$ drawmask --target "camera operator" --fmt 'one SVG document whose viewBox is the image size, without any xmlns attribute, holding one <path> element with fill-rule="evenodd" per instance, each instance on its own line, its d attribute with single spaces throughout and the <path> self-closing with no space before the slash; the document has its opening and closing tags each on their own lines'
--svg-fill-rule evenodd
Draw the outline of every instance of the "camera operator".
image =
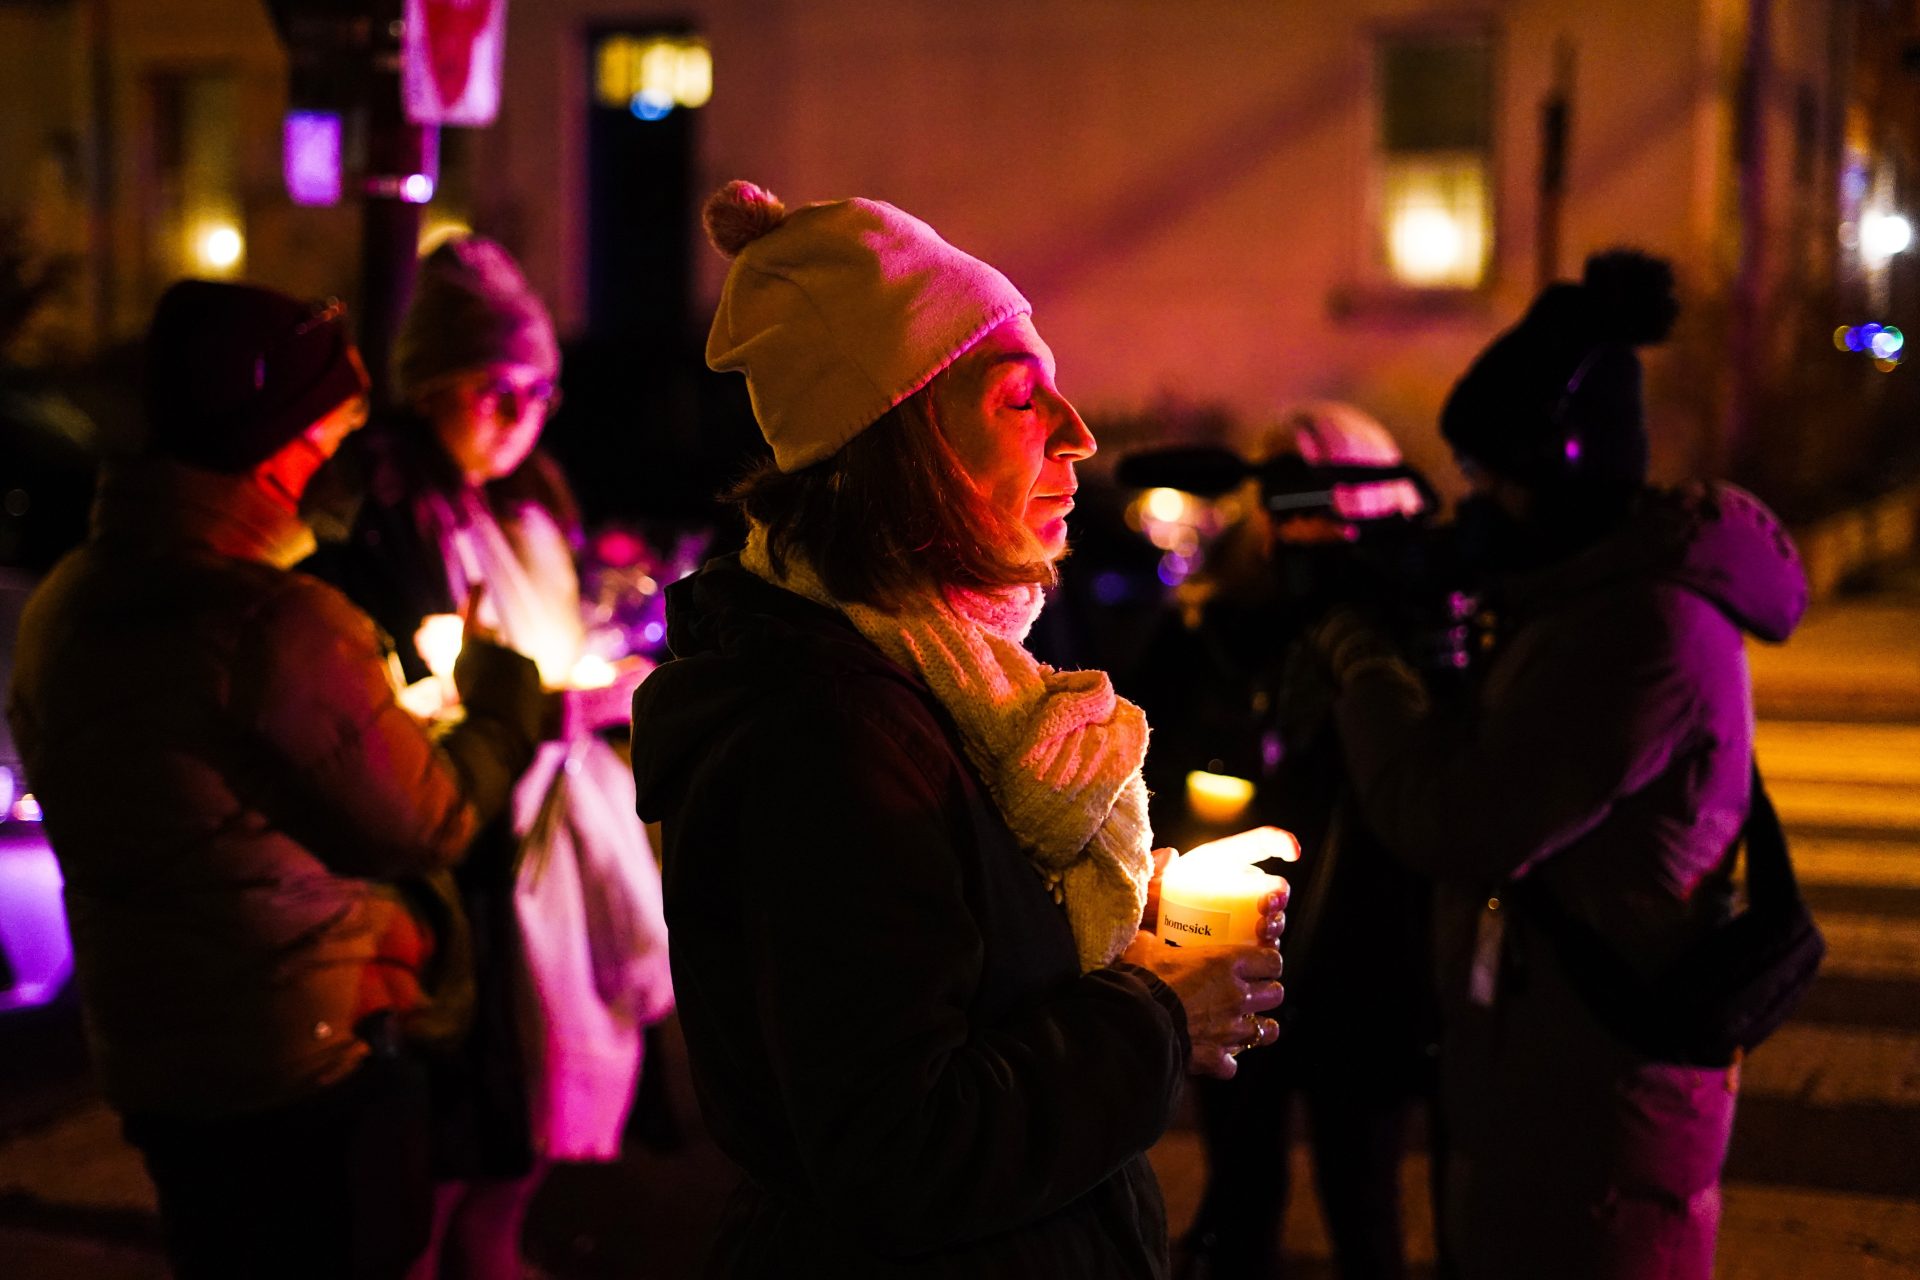
<svg viewBox="0 0 1920 1280">
<path fill-rule="evenodd" d="M 1426 501 L 1413 479 L 1392 477 L 1329 486 L 1320 467 L 1405 477 L 1400 451 L 1382 425 L 1348 404 L 1315 402 L 1290 412 L 1265 443 L 1258 499 L 1211 549 L 1204 570 L 1180 586 L 1141 666 L 1134 691 L 1156 726 L 1146 769 L 1156 830 L 1173 832 L 1183 844 L 1266 822 L 1286 827 L 1301 837 L 1303 860 L 1279 868 L 1294 885 L 1287 942 L 1288 1002 L 1277 1012 L 1286 1030 L 1275 1049 L 1245 1058 L 1235 1080 L 1197 1082 L 1209 1172 L 1205 1198 L 1185 1245 L 1182 1275 L 1220 1280 L 1273 1275 L 1290 1183 L 1290 1115 L 1296 1098 L 1304 1099 L 1318 1187 L 1341 1276 L 1349 1280 L 1396 1280 L 1404 1275 L 1399 1177 L 1408 1102 L 1426 1087 L 1432 1024 L 1425 889 L 1353 822 L 1323 680 L 1298 678 L 1306 630 L 1332 606 L 1360 591 L 1370 599 L 1393 588 L 1380 578 L 1411 538 L 1424 537 Z M 1228 774 L 1257 784 L 1249 812 L 1230 824 L 1208 823 L 1188 809 L 1186 778 L 1193 769 Z M 1155 454 L 1132 458 L 1126 470 L 1153 478 Z M 1194 484 L 1176 470 L 1165 479 Z"/>
<path fill-rule="evenodd" d="M 1478 495 L 1461 513 L 1491 533 L 1499 640 L 1467 708 L 1439 711 L 1388 638 L 1351 611 L 1337 612 L 1314 636 L 1336 687 L 1339 734 L 1367 822 L 1400 859 L 1438 880 L 1435 925 L 1443 1017 L 1442 1090 L 1449 1151 L 1441 1225 L 1464 1280 L 1707 1278 L 1719 1217 L 1718 1181 L 1731 1130 L 1738 1071 L 1659 1063 L 1626 1047 L 1585 1004 L 1543 901 L 1603 939 L 1626 967 L 1649 982 L 1716 925 L 1749 802 L 1753 717 L 1742 632 L 1784 640 L 1806 605 L 1806 585 L 1790 541 L 1758 501 L 1727 485 L 1649 491 L 1637 347 L 1663 340 L 1679 310 L 1668 264 L 1627 250 L 1589 258 L 1582 283 L 1554 283 L 1475 362 L 1449 396 L 1440 423 Z"/>
</svg>

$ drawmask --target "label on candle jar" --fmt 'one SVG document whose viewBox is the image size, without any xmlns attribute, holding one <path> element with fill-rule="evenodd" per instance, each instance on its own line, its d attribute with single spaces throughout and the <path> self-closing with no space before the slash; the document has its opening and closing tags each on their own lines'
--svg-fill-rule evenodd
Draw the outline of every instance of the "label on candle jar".
<svg viewBox="0 0 1920 1280">
<path fill-rule="evenodd" d="M 1218 945 L 1230 940 L 1231 911 L 1212 910 L 1183 903 L 1167 901 L 1163 895 L 1160 908 L 1158 933 L 1167 940 L 1198 945 Z"/>
<path fill-rule="evenodd" d="M 1172 860 L 1162 874 L 1156 932 L 1164 940 L 1187 946 L 1248 946 L 1259 945 L 1260 905 L 1267 895 L 1285 886 L 1284 878 L 1260 870 L 1254 863 L 1275 857 L 1287 862 L 1298 856 L 1298 844 L 1289 833 L 1267 826 L 1200 847 Z"/>
</svg>

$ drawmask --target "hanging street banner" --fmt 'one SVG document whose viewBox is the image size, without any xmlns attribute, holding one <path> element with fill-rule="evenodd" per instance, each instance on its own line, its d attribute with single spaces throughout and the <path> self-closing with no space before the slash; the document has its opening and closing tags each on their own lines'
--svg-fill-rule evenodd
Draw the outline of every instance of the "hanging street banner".
<svg viewBox="0 0 1920 1280">
<path fill-rule="evenodd" d="M 406 0 L 402 88 L 408 120 L 417 125 L 485 126 L 495 121 L 500 101 L 507 0 Z"/>
</svg>

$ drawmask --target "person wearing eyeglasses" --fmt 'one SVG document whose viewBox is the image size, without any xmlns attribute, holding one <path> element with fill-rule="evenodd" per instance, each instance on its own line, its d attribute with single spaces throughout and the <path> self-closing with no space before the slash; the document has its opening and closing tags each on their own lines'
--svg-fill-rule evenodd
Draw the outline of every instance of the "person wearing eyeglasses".
<svg viewBox="0 0 1920 1280">
<path fill-rule="evenodd" d="M 94 1070 L 154 1182 L 173 1274 L 183 1277 L 401 1278 L 426 1244 L 431 1221 L 430 1106 L 423 1057 L 430 1043 L 456 1040 L 472 1008 L 464 930 L 447 873 L 512 801 L 510 782 L 535 758 L 543 695 L 533 662 L 470 635 L 452 677 L 466 713 L 461 725 L 433 736 L 399 703 L 379 629 L 335 589 L 291 569 L 315 544 L 302 504 L 315 474 L 367 418 L 367 376 L 338 303 L 309 304 L 253 285 L 187 280 L 161 298 L 145 346 L 146 451 L 105 470 L 88 541 L 61 561 L 30 599 L 21 622 L 9 713 L 60 863 Z"/>
<path fill-rule="evenodd" d="M 439 1066 L 441 1192 L 435 1241 L 415 1275 L 465 1278 L 521 1275 L 519 1228 L 548 1159 L 614 1159 L 640 1070 L 643 1028 L 665 1016 L 673 1004 L 657 866 L 636 810 L 630 769 L 603 734 L 626 732 L 633 689 L 651 668 L 641 657 L 610 664 L 587 652 L 574 552 L 582 540 L 577 507 L 561 470 L 536 445 L 559 400 L 560 352 L 550 315 L 504 247 L 478 236 L 447 239 L 424 259 L 390 362 L 400 411 L 372 427 L 357 452 L 367 495 L 346 541 L 313 560 L 312 571 L 339 584 L 394 635 L 407 678 L 431 694 L 431 657 L 418 642 L 428 617 L 451 614 L 476 588 L 478 620 L 537 661 L 547 692 L 546 740 L 516 783 L 514 808 L 461 873 L 465 905 L 476 930 L 479 1018 L 462 1055 Z M 565 860 L 565 875 L 539 874 L 539 868 Z"/>
</svg>

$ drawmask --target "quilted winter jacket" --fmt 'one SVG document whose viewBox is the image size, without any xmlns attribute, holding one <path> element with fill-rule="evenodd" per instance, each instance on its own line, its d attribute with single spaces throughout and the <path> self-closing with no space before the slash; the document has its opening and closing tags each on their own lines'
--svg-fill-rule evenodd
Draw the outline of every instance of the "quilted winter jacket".
<svg viewBox="0 0 1920 1280">
<path fill-rule="evenodd" d="M 539 685 L 529 662 L 497 649 L 526 687 L 517 714 L 476 714 L 439 744 L 395 701 L 381 634 L 333 588 L 284 568 L 312 545 L 303 528 L 244 480 L 153 461 L 106 477 L 89 542 L 60 563 L 30 599 L 22 623 L 9 713 L 63 873 L 79 988 L 106 1097 L 124 1112 L 206 1118 L 280 1105 L 347 1076 L 370 1051 L 355 1027 L 373 1011 L 422 1012 L 436 942 L 420 881 L 455 864 L 480 826 L 507 803 L 512 781 L 533 753 Z"/>
</svg>

